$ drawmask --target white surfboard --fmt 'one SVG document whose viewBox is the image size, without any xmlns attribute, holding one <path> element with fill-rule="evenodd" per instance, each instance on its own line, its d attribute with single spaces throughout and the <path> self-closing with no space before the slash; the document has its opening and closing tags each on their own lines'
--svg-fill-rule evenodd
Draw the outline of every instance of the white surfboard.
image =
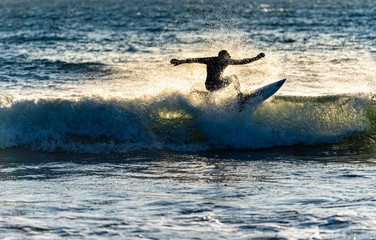
<svg viewBox="0 0 376 240">
<path fill-rule="evenodd" d="M 287 79 L 282 79 L 282 80 L 275 82 L 260 88 L 250 93 L 240 95 L 238 100 L 239 104 L 239 111 L 243 111 L 247 104 L 247 103 L 252 102 L 255 100 L 264 101 L 276 93 L 282 86 L 286 80 Z"/>
</svg>

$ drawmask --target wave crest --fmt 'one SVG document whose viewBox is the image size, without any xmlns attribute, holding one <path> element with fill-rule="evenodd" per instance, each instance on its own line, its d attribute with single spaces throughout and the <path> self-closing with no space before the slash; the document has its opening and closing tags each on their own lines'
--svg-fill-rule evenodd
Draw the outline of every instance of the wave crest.
<svg viewBox="0 0 376 240">
<path fill-rule="evenodd" d="M 184 94 L 177 92 L 133 99 L 117 98 L 106 99 L 101 97 L 90 97 L 77 100 L 59 99 L 48 99 L 12 101 L 6 98 L 0 99 L 0 148 L 26 146 L 36 150 L 53 152 L 58 151 L 93 153 L 124 152 L 142 149 L 164 148 L 173 150 L 194 151 L 216 148 L 254 149 L 301 144 L 334 143 L 357 134 L 372 131 L 372 100 L 365 96 L 334 96 L 318 98 L 298 97 L 277 97 L 260 105 L 256 104 L 250 106 L 246 111 L 238 113 L 235 98 L 211 98 L 206 94 L 198 93 Z"/>
</svg>

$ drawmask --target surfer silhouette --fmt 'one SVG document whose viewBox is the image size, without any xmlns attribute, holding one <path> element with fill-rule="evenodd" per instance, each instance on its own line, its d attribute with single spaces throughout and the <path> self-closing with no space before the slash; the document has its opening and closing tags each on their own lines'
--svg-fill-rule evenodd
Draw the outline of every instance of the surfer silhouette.
<svg viewBox="0 0 376 240">
<path fill-rule="evenodd" d="M 224 70 L 226 69 L 228 65 L 241 65 L 250 63 L 260 59 L 266 55 L 264 53 L 260 53 L 255 57 L 251 58 L 247 58 L 239 60 L 232 59 L 229 53 L 225 50 L 221 50 L 216 57 L 196 58 L 192 58 L 181 60 L 175 59 L 171 59 L 170 63 L 175 66 L 186 63 L 199 63 L 207 65 L 207 76 L 205 86 L 208 91 L 213 91 L 221 89 L 226 87 L 232 83 L 234 83 L 235 90 L 240 94 L 242 94 L 240 91 L 240 84 L 238 79 L 236 75 L 233 75 L 225 77 L 223 75 Z"/>
</svg>

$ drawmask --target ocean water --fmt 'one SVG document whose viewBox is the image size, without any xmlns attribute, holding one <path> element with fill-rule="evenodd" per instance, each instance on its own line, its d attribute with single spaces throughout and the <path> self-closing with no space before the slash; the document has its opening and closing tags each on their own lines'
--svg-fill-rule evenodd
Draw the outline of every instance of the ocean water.
<svg viewBox="0 0 376 240">
<path fill-rule="evenodd" d="M 376 239 L 376 142 L 376 41 L 376 2 L 369 0 L 253 0 L 183 0 L 179 1 L 139 0 L 0 0 L 0 239 Z M 287 77 L 286 83 L 272 98 L 262 103 L 252 103 L 240 114 L 236 105 L 236 93 L 230 88 L 214 93 L 207 94 L 204 87 L 205 67 L 199 64 L 185 64 L 174 67 L 169 62 L 171 58 L 213 57 L 222 49 L 228 50 L 234 59 L 248 58 L 264 52 L 266 57 L 251 64 L 227 67 L 224 75 L 238 75 L 243 93 Z"/>
</svg>

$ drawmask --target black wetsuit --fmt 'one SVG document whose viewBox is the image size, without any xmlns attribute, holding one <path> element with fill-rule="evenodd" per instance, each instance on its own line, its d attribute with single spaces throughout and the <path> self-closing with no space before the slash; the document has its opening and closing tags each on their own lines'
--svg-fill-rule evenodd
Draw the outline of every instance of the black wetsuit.
<svg viewBox="0 0 376 240">
<path fill-rule="evenodd" d="M 207 90 L 212 91 L 220 89 L 230 84 L 232 82 L 227 78 L 223 78 L 223 73 L 226 68 L 229 64 L 229 60 L 223 58 L 215 57 L 211 57 L 213 58 L 209 58 L 205 59 L 205 63 L 207 66 L 207 76 L 205 84 Z"/>
<path fill-rule="evenodd" d="M 229 57 L 218 57 L 198 58 L 194 58 L 182 60 L 172 59 L 171 62 L 172 64 L 177 65 L 185 63 L 201 63 L 207 65 L 207 76 L 205 84 L 207 90 L 214 91 L 223 88 L 227 86 L 234 80 L 229 77 L 224 78 L 223 73 L 228 65 L 240 65 L 250 63 L 259 59 L 266 56 L 262 53 L 256 57 L 252 58 L 248 58 L 240 60 L 236 60 Z"/>
</svg>

